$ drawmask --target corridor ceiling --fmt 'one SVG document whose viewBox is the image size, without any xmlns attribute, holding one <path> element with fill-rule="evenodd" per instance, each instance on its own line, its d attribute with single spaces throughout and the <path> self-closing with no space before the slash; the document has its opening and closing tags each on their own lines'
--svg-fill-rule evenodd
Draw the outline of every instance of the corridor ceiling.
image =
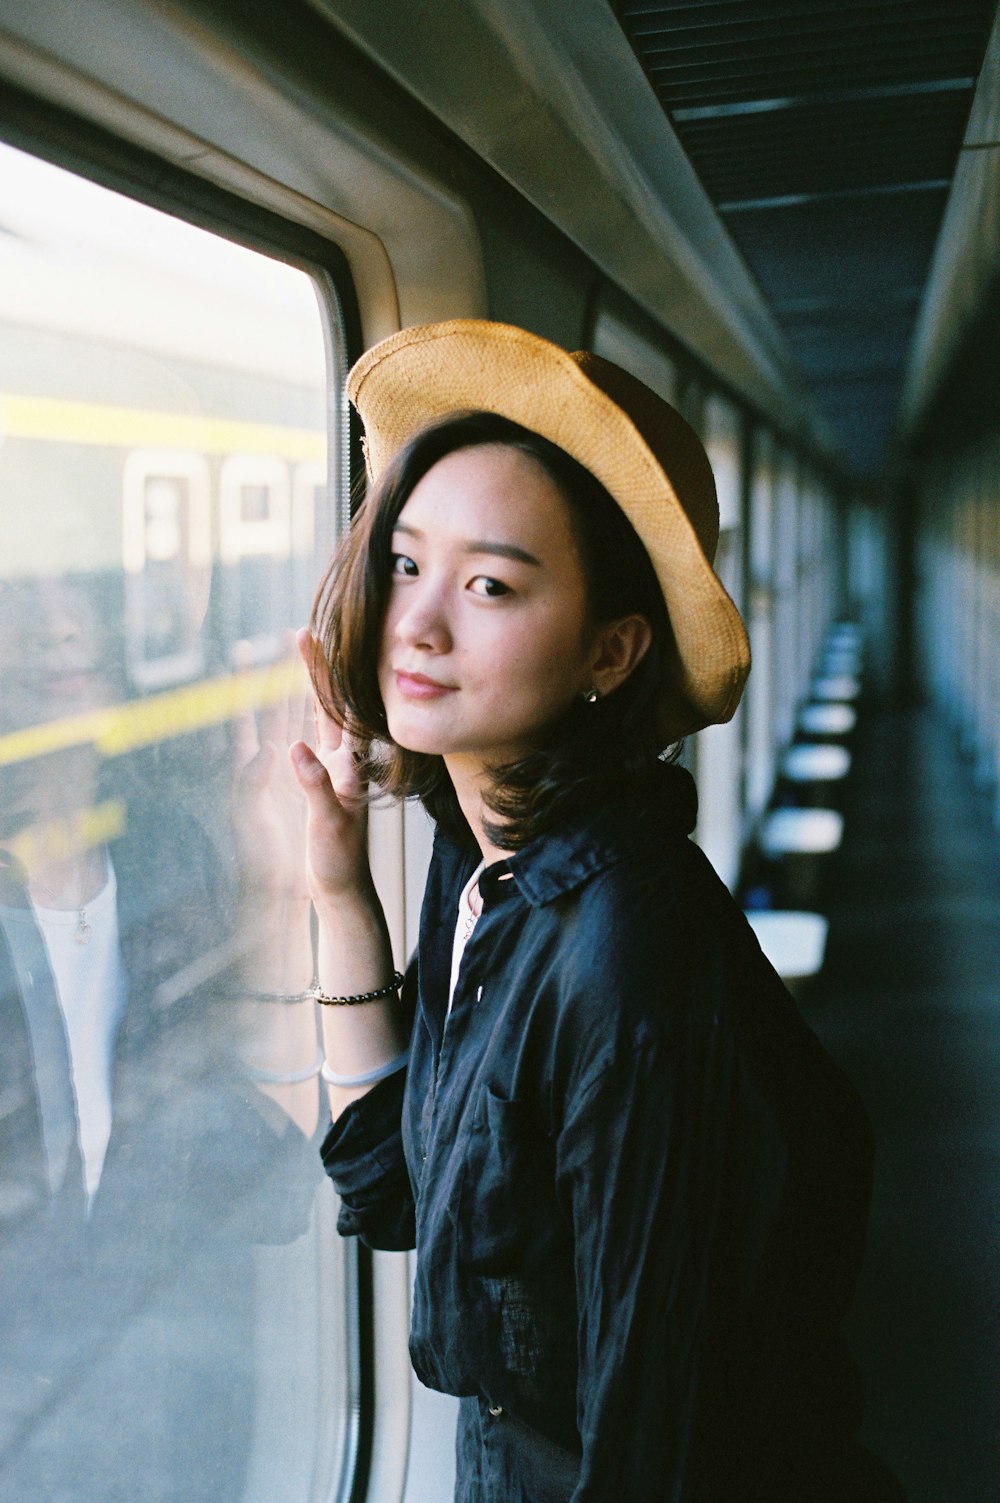
<svg viewBox="0 0 1000 1503">
<path fill-rule="evenodd" d="M 861 478 L 879 473 L 889 453 L 911 338 L 996 7 L 992 0 L 614 0 L 618 19 L 698 177 L 763 293 L 840 445 L 848 469 Z"/>
</svg>

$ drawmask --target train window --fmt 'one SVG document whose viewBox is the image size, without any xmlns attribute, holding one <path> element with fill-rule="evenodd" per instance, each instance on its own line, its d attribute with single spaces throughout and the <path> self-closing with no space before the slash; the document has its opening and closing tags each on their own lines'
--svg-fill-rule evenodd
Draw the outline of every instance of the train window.
<svg viewBox="0 0 1000 1503">
<path fill-rule="evenodd" d="M 209 585 L 212 553 L 210 524 L 211 486 L 208 463 L 202 454 L 138 449 L 125 456 L 122 481 L 122 560 L 125 594 L 125 643 L 128 675 L 139 688 L 151 688 L 200 674 L 205 669 L 201 625 L 205 593 Z"/>
<path fill-rule="evenodd" d="M 709 727 L 698 735 L 697 772 L 700 798 L 696 838 L 725 882 L 731 887 L 737 882 L 742 848 L 742 803 L 743 799 L 742 708 L 729 723 Z M 715 478 L 719 505 L 720 532 L 716 560 L 717 573 L 737 605 L 742 609 L 743 551 L 743 484 L 742 425 L 738 410 L 718 395 L 711 395 L 704 405 L 702 436 Z"/>
<path fill-rule="evenodd" d="M 798 574 L 799 626 L 796 674 L 798 683 L 804 687 L 809 684 L 817 665 L 825 633 L 837 610 L 836 585 L 830 560 L 836 556 L 835 540 L 831 534 L 833 512 L 831 499 L 815 473 L 805 468 L 802 476 Z"/>
<path fill-rule="evenodd" d="M 335 1203 L 315 1151 L 321 1124 L 315 1006 L 301 998 L 312 976 L 309 907 L 300 881 L 300 814 L 282 745 L 306 723 L 302 676 L 288 649 L 289 629 L 303 621 L 336 525 L 326 474 L 340 475 L 341 432 L 327 433 L 328 393 L 344 376 L 329 366 L 319 301 L 308 274 L 124 198 L 12 149 L 0 147 L 0 975 L 0 1345 L 0 1496 L 14 1500 L 155 1498 L 166 1503 L 293 1503 L 332 1495 L 349 1462 L 357 1399 L 349 1252 L 334 1234 Z"/>
<path fill-rule="evenodd" d="M 622 316 L 602 298 L 595 316 L 589 347 L 597 354 L 622 366 L 668 401 L 675 405 L 679 403 L 679 383 L 675 364 L 663 350 L 636 330 L 628 319 Z"/>
<path fill-rule="evenodd" d="M 800 605 L 797 588 L 799 555 L 799 488 L 798 467 L 793 457 L 785 452 L 777 461 L 774 497 L 774 530 L 773 534 L 775 607 L 774 614 L 774 739 L 779 752 L 791 742 L 799 698 L 802 688 L 798 675 L 798 624 Z"/>
<path fill-rule="evenodd" d="M 918 467 L 924 525 L 921 547 L 921 591 L 919 617 L 924 670 L 929 676 L 937 699 L 950 713 L 964 751 L 984 789 L 993 786 L 1000 801 L 1000 717 L 996 689 L 1000 676 L 1000 544 L 996 503 L 997 443 L 978 438 L 946 458 L 937 456 Z"/>
<path fill-rule="evenodd" d="M 753 822 L 765 812 L 775 781 L 774 704 L 774 459 L 772 446 L 767 434 L 759 429 L 754 436 L 749 502 L 748 565 L 749 592 L 746 615 L 753 665 L 746 692 L 745 708 L 748 724 L 746 811 Z"/>
<path fill-rule="evenodd" d="M 884 515 L 877 508 L 856 501 L 849 509 L 847 519 L 847 570 L 849 615 L 860 623 L 866 648 L 875 650 L 870 657 L 866 649 L 866 677 L 877 687 L 884 687 L 890 667 L 884 656 L 885 644 L 892 639 L 891 624 L 896 604 L 893 593 L 893 571 L 891 565 L 891 538 Z M 960 592 L 955 601 L 963 598 Z"/>
</svg>

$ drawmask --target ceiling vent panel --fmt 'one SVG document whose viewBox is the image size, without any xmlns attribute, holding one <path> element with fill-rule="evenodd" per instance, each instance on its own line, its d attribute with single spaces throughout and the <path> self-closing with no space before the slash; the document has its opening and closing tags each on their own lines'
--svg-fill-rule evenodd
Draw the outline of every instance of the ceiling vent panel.
<svg viewBox="0 0 1000 1503">
<path fill-rule="evenodd" d="M 962 142 L 996 0 L 817 0 L 807 3 L 776 0 L 687 0 L 683 3 L 617 0 L 617 15 L 654 91 L 711 199 L 743 254 L 842 441 L 846 463 L 863 477 L 883 467 L 898 402 L 909 339 Z"/>
</svg>

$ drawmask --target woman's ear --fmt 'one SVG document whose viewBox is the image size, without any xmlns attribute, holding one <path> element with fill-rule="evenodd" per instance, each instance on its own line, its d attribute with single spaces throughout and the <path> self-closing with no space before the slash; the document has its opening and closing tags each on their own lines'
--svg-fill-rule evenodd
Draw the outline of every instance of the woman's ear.
<svg viewBox="0 0 1000 1503">
<path fill-rule="evenodd" d="M 652 629 L 647 618 L 639 613 L 611 622 L 601 624 L 598 630 L 591 667 L 589 688 L 593 688 L 601 698 L 612 692 L 628 678 L 648 651 L 652 637 Z"/>
</svg>

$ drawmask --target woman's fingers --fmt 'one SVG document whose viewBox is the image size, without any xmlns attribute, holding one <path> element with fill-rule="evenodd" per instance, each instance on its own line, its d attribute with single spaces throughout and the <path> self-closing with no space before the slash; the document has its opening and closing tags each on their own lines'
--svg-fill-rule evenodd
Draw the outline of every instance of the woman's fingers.
<svg viewBox="0 0 1000 1503">
<path fill-rule="evenodd" d="M 356 754 L 357 740 L 348 733 L 344 733 L 340 747 L 329 763 L 332 782 L 338 797 L 344 803 L 349 806 L 367 805 L 367 786 L 359 771 L 359 760 Z"/>
<path fill-rule="evenodd" d="M 313 707 L 317 746 L 321 753 L 337 751 L 341 745 L 343 734 L 342 728 L 326 709 L 323 703 L 323 693 L 329 686 L 329 670 L 320 643 L 306 627 L 296 632 L 296 643 L 313 687 Z"/>
<path fill-rule="evenodd" d="M 365 799 L 365 783 L 358 773 L 360 741 L 337 722 L 324 706 L 319 688 L 328 686 L 329 672 L 321 644 L 308 630 L 302 629 L 295 638 L 314 687 L 314 711 L 316 727 L 316 756 L 329 772 L 332 788 L 346 806 L 356 805 Z"/>
<path fill-rule="evenodd" d="M 344 787 L 335 787 L 331 770 L 304 741 L 290 747 L 290 758 L 296 779 L 305 795 L 308 809 L 306 832 L 306 865 L 310 890 L 314 899 L 340 897 L 360 890 L 370 882 L 366 849 L 366 802 L 363 793 L 350 797 Z"/>
<path fill-rule="evenodd" d="M 358 773 L 357 742 L 323 706 L 330 677 L 321 645 L 307 629 L 297 633 L 297 645 L 313 685 L 316 735 L 314 748 L 299 740 L 290 749 L 291 764 L 297 780 L 306 797 L 308 807 L 306 863 L 313 898 L 341 896 L 370 883 L 366 846 L 367 800 L 365 783 Z"/>
<path fill-rule="evenodd" d="M 319 640 L 306 628 L 299 628 L 295 634 L 295 641 L 300 656 L 307 670 L 315 692 L 319 695 L 320 691 L 329 684 L 329 671 Z"/>
<path fill-rule="evenodd" d="M 332 793 L 332 787 L 327 769 L 307 743 L 301 740 L 292 744 L 289 749 L 289 755 L 295 776 L 307 797 L 322 795 L 328 787 Z"/>
<path fill-rule="evenodd" d="M 342 744 L 331 753 L 325 752 L 322 747 L 313 749 L 304 741 L 297 742 L 290 749 L 290 757 L 297 780 L 308 798 L 334 800 L 343 812 L 355 816 L 367 807 L 366 786 L 358 774 L 357 765 L 349 749 L 348 738 L 344 737 Z"/>
</svg>

